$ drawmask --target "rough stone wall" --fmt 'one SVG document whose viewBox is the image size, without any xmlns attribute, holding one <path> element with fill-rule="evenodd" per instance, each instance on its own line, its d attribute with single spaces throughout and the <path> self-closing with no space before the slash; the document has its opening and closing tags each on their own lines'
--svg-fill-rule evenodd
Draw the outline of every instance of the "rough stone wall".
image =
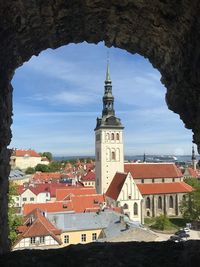
<svg viewBox="0 0 200 267">
<path fill-rule="evenodd" d="M 100 267 L 104 266 L 109 267 L 181 267 L 195 267 L 199 266 L 200 256 L 200 241 L 194 241 L 190 241 L 178 243 L 168 242 L 133 242 L 111 243 L 108 242 L 104 243 L 92 243 L 85 245 L 71 245 L 61 249 L 39 250 L 25 250 L 17 251 L 0 256 L 0 266 L 5 267 L 41 267 L 45 266 L 52 267 L 73 267 L 77 266 L 86 267 Z"/>
<path fill-rule="evenodd" d="M 11 138 L 10 128 L 11 120 L 11 97 L 12 89 L 10 82 L 15 69 L 29 59 L 33 55 L 37 55 L 46 48 L 54 48 L 71 43 L 77 43 L 85 41 L 89 43 L 97 43 L 103 40 L 108 47 L 114 46 L 121 48 L 133 53 L 138 53 L 148 58 L 153 65 L 159 70 L 162 76 L 162 81 L 167 89 L 166 100 L 169 108 L 180 115 L 186 127 L 193 130 L 194 140 L 197 144 L 200 152 L 200 118 L 199 114 L 200 108 L 199 94 L 200 82 L 200 30 L 200 2 L 196 0 L 180 0 L 174 1 L 166 0 L 68 0 L 0 0 L 0 46 L 1 50 L 0 57 L 0 134 L 0 217 L 0 254 L 8 249 L 6 222 L 6 206 L 7 178 L 9 170 L 8 158 L 10 153 L 6 148 Z"/>
</svg>

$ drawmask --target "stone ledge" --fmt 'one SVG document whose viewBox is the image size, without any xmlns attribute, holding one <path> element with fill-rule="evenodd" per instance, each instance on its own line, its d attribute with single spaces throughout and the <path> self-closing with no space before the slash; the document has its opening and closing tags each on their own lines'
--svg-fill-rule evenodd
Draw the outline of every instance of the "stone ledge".
<svg viewBox="0 0 200 267">
<path fill-rule="evenodd" d="M 17 251 L 4 255 L 0 257 L 0 266 L 3 267 L 33 267 L 40 267 L 44 266 L 53 267 L 65 267 L 63 266 L 72 267 L 77 266 L 86 267 L 84 266 L 91 267 L 101 266 L 112 267 L 125 266 L 144 267 L 148 266 L 149 267 L 187 267 L 198 266 L 200 259 L 200 241 L 194 240 L 180 243 L 166 242 L 149 242 L 147 243 L 143 242 L 99 243 L 92 243 L 84 245 L 71 245 L 71 246 L 59 249 L 45 250 L 25 250 Z"/>
</svg>

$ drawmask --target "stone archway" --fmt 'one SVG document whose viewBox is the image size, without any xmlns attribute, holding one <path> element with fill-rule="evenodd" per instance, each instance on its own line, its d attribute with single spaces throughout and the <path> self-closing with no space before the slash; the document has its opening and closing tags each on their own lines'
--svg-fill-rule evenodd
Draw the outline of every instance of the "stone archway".
<svg viewBox="0 0 200 267">
<path fill-rule="evenodd" d="M 194 134 L 194 140 L 200 149 L 200 118 L 199 114 L 200 106 L 199 98 L 200 74 L 199 24 L 200 10 L 198 0 L 191 1 L 187 0 L 173 2 L 169 0 L 136 1 L 128 0 L 121 1 L 93 0 L 36 0 L 29 1 L 25 0 L 6 0 L 0 4 L 1 21 L 0 26 L 1 47 L 0 62 L 0 139 L 0 254 L 8 251 L 9 247 L 7 225 L 7 192 L 8 184 L 7 179 L 9 172 L 9 157 L 10 153 L 7 147 L 11 139 L 10 126 L 12 122 L 12 87 L 10 83 L 16 68 L 29 60 L 32 55 L 37 55 L 46 48 L 54 48 L 71 43 L 77 43 L 85 41 L 89 43 L 97 43 L 104 40 L 107 47 L 113 46 L 124 49 L 132 53 L 138 53 L 148 58 L 153 65 L 161 72 L 163 84 L 167 87 L 166 101 L 169 108 L 180 115 L 186 127 L 192 129 Z"/>
</svg>

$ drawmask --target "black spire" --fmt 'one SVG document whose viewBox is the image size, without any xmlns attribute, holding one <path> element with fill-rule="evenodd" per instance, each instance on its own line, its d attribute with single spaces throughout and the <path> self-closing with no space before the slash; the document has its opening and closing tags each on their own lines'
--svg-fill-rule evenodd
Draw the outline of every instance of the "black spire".
<svg viewBox="0 0 200 267">
<path fill-rule="evenodd" d="M 112 82 L 110 76 L 109 65 L 109 61 L 107 62 L 107 66 L 106 77 L 105 84 L 104 88 L 105 88 L 104 92 L 103 101 L 103 106 L 102 117 L 104 116 L 111 115 L 115 116 L 114 105 L 114 98 L 112 94 Z"/>
<path fill-rule="evenodd" d="M 196 160 L 195 151 L 194 150 L 194 146 L 192 146 L 192 160 Z"/>
<path fill-rule="evenodd" d="M 110 77 L 109 62 L 108 60 L 107 65 L 106 76 L 104 88 L 103 104 L 102 116 L 101 118 L 97 118 L 97 124 L 95 130 L 99 129 L 100 128 L 117 128 L 121 129 L 125 128 L 123 127 L 119 118 L 115 117 L 114 102 L 114 98 L 112 94 L 112 82 Z"/>
<path fill-rule="evenodd" d="M 144 152 L 143 158 L 143 162 L 146 162 L 146 154 Z"/>
</svg>

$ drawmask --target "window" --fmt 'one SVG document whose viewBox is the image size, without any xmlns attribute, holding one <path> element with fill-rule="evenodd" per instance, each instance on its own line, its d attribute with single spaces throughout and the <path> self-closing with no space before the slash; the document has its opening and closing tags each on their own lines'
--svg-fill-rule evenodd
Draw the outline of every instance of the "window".
<svg viewBox="0 0 200 267">
<path fill-rule="evenodd" d="M 97 239 L 97 234 L 96 233 L 92 233 L 92 241 L 96 241 Z"/>
<path fill-rule="evenodd" d="M 115 160 L 115 152 L 113 150 L 112 155 L 112 160 Z"/>
<path fill-rule="evenodd" d="M 111 136 L 111 140 L 114 140 L 114 133 L 112 133 Z"/>
<path fill-rule="evenodd" d="M 163 177 L 162 180 L 163 184 L 165 181 L 165 179 Z"/>
<path fill-rule="evenodd" d="M 19 197 L 16 197 L 16 200 L 19 200 Z"/>
<path fill-rule="evenodd" d="M 128 205 L 126 203 L 123 205 L 123 209 L 128 209 Z"/>
<path fill-rule="evenodd" d="M 170 196 L 169 201 L 169 208 L 173 208 L 174 206 L 173 202 L 173 198 L 174 197 Z"/>
<path fill-rule="evenodd" d="M 155 182 L 153 177 L 152 182 L 153 184 Z"/>
<path fill-rule="evenodd" d="M 185 201 L 186 199 L 186 195 L 183 195 L 182 200 Z"/>
<path fill-rule="evenodd" d="M 117 133 L 116 136 L 116 140 L 119 140 L 119 133 Z"/>
<path fill-rule="evenodd" d="M 36 242 L 36 238 L 35 237 L 31 237 L 30 240 L 30 241 L 31 244 L 35 244 Z"/>
<path fill-rule="evenodd" d="M 146 199 L 146 208 L 150 209 L 150 198 L 148 196 Z"/>
<path fill-rule="evenodd" d="M 27 201 L 27 198 L 25 197 L 21 200 L 26 201 Z"/>
<path fill-rule="evenodd" d="M 69 235 L 64 235 L 64 243 L 67 244 L 69 243 Z"/>
<path fill-rule="evenodd" d="M 86 242 L 86 234 L 81 234 L 81 242 Z"/>
<path fill-rule="evenodd" d="M 141 183 L 144 183 L 144 179 L 143 180 L 142 178 Z"/>
<path fill-rule="evenodd" d="M 158 209 L 162 209 L 162 199 L 159 195 L 158 202 Z"/>
<path fill-rule="evenodd" d="M 175 178 L 172 178 L 172 182 L 175 182 Z"/>
<path fill-rule="evenodd" d="M 47 198 L 49 196 L 47 192 L 46 195 Z"/>
<path fill-rule="evenodd" d="M 40 236 L 40 243 L 45 243 L 45 236 Z"/>
<path fill-rule="evenodd" d="M 138 215 L 138 204 L 136 203 L 134 203 L 134 215 Z"/>
<path fill-rule="evenodd" d="M 34 197 L 32 197 L 31 196 L 30 201 L 34 201 Z"/>
</svg>

